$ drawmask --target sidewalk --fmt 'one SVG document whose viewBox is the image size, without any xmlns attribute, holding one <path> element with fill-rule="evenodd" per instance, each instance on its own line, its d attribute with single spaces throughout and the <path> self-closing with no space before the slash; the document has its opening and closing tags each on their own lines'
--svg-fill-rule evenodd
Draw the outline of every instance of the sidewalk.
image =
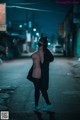
<svg viewBox="0 0 80 120">
<path fill-rule="evenodd" d="M 72 59 L 72 61 L 71 59 L 69 63 L 71 66 L 71 70 L 73 77 L 78 78 L 76 79 L 80 79 L 80 60 L 78 59 Z"/>
<path fill-rule="evenodd" d="M 0 57 L 0 65 L 4 63 L 5 62 L 12 61 L 13 60 L 22 59 L 31 58 L 31 55 L 34 53 L 23 53 L 17 58 L 10 59 L 2 60 Z"/>
<path fill-rule="evenodd" d="M 20 58 L 31 58 L 31 55 L 34 53 L 22 53 Z"/>
</svg>

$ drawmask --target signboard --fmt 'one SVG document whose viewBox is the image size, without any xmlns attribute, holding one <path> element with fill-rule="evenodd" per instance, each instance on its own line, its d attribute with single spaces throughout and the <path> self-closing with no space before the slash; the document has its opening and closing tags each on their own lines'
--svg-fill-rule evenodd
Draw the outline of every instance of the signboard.
<svg viewBox="0 0 80 120">
<path fill-rule="evenodd" d="M 74 11 L 73 14 L 73 23 L 80 23 L 80 4 L 76 5 L 74 5 L 73 10 Z"/>
<path fill-rule="evenodd" d="M 59 25 L 59 35 L 63 35 L 64 31 L 64 28 L 62 23 L 60 24 Z"/>
<path fill-rule="evenodd" d="M 29 31 L 26 31 L 26 32 L 26 36 L 27 42 L 31 42 L 31 34 L 27 32 Z"/>
<path fill-rule="evenodd" d="M 6 31 L 6 4 L 0 4 L 0 31 Z"/>
</svg>

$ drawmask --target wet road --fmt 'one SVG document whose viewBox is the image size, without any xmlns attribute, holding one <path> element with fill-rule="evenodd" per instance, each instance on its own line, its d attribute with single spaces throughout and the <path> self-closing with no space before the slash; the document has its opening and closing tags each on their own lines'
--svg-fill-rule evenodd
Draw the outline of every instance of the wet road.
<svg viewBox="0 0 80 120">
<path fill-rule="evenodd" d="M 75 79 L 72 75 L 70 70 L 71 70 L 70 66 L 68 63 L 69 60 L 64 58 L 55 58 L 54 62 L 50 63 L 50 76 L 49 91 L 48 89 L 49 96 L 53 105 L 53 111 L 49 113 L 43 112 L 43 110 L 42 110 L 45 105 L 45 102 L 41 95 L 40 98 L 39 104 L 41 107 L 41 111 L 38 113 L 34 113 L 33 109 L 34 107 L 34 87 L 32 83 L 26 79 L 26 76 L 30 67 L 32 63 L 31 59 L 27 59 L 15 60 L 8 62 L 6 62 L 0 65 L 0 87 L 4 87 L 3 88 L 7 87 L 14 88 L 12 91 L 11 89 L 5 92 L 8 93 L 9 96 L 8 101 L 6 105 L 8 109 L 8 110 L 11 114 L 10 115 L 10 120 L 32 120 L 80 120 L 80 115 L 79 117 L 80 109 L 80 81 Z M 10 90 L 11 92 L 11 93 L 9 92 Z"/>
</svg>

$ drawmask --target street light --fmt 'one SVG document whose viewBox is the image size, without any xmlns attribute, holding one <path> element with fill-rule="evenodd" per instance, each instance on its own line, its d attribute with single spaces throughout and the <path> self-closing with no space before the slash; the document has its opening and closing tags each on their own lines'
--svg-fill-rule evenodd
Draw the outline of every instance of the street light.
<svg viewBox="0 0 80 120">
<path fill-rule="evenodd" d="M 39 33 L 37 31 L 36 35 L 39 36 Z"/>
<path fill-rule="evenodd" d="M 33 30 L 35 33 L 36 29 L 36 28 L 34 28 Z"/>
<path fill-rule="evenodd" d="M 50 41 L 49 43 L 48 41 L 48 45 L 51 45 Z"/>
<path fill-rule="evenodd" d="M 22 25 L 19 25 L 19 28 L 22 28 Z"/>
</svg>

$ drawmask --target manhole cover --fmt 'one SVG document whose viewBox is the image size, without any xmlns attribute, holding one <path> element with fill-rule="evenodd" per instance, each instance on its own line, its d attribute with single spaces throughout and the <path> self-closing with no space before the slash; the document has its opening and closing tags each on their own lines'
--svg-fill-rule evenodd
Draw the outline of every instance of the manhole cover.
<svg viewBox="0 0 80 120">
<path fill-rule="evenodd" d="M 0 96 L 1 98 L 5 99 L 10 97 L 10 95 L 6 93 L 1 93 Z"/>
</svg>

